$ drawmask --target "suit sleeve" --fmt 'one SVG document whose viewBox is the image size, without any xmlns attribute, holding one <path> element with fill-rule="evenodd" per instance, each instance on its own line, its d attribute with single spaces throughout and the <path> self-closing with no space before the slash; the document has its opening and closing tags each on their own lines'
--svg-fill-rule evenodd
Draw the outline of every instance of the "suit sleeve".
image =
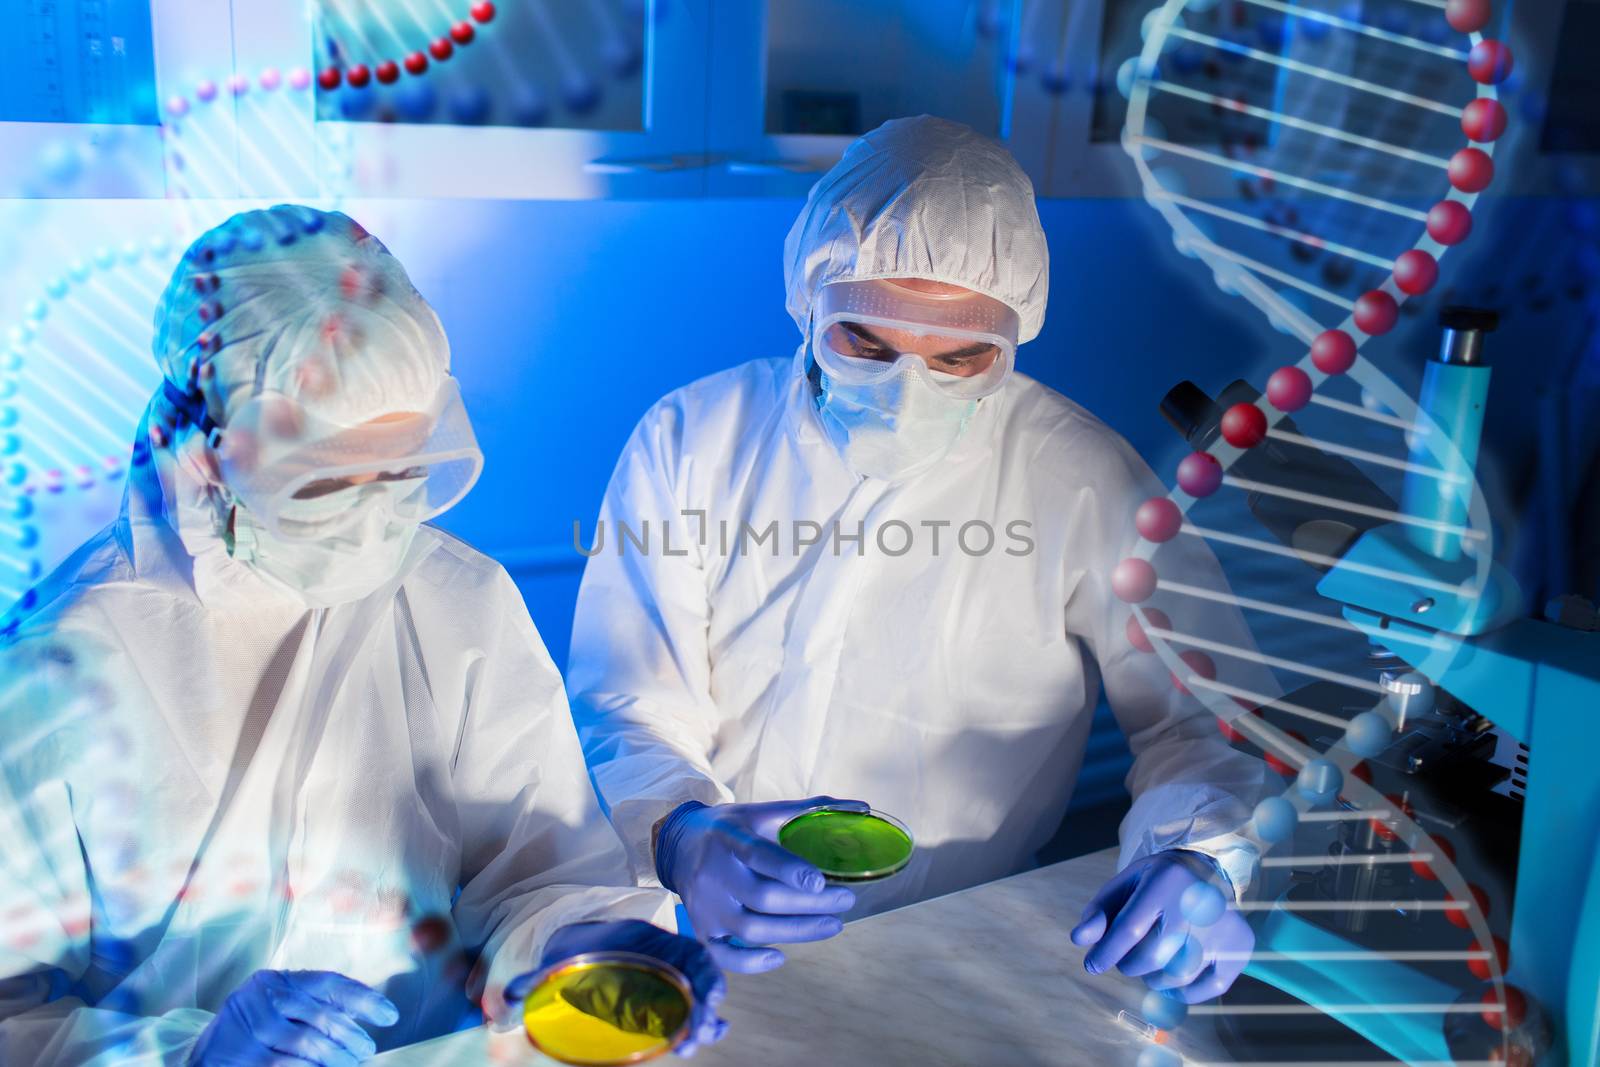
<svg viewBox="0 0 1600 1067">
<path fill-rule="evenodd" d="M 630 919 L 669 923 L 673 912 L 670 894 L 633 885 L 617 835 L 602 815 L 583 759 L 560 678 L 510 578 L 499 570 L 485 609 L 499 623 L 491 628 L 496 636 L 469 672 L 460 740 L 452 767 L 452 781 L 462 825 L 462 889 L 453 910 L 464 944 L 482 948 L 480 966 L 468 992 L 494 1014 L 508 980 L 536 968 L 550 935 L 562 926 L 582 921 Z"/>
<path fill-rule="evenodd" d="M 1232 748 L 1217 728 L 1217 716 L 1195 695 L 1185 693 L 1174 684 L 1173 672 L 1158 654 L 1139 651 L 1126 636 L 1132 609 L 1113 594 L 1109 578 L 1116 564 L 1133 553 L 1139 542 L 1133 516 L 1140 502 L 1165 492 L 1137 454 L 1119 438 L 1097 460 L 1105 476 L 1087 503 L 1086 528 L 1098 550 L 1069 599 L 1068 628 L 1085 642 L 1098 665 L 1109 704 L 1129 742 L 1135 760 L 1125 782 L 1135 801 L 1121 826 L 1120 867 L 1153 852 L 1178 848 L 1200 852 L 1215 858 L 1241 897 L 1253 879 L 1259 857 L 1254 843 L 1244 835 L 1256 804 L 1268 793 L 1271 772 L 1263 760 Z M 1271 699 L 1280 692 L 1270 672 L 1258 662 L 1255 643 L 1214 556 L 1202 539 L 1182 534 L 1161 546 L 1152 560 L 1164 585 L 1145 605 L 1165 612 L 1173 622 L 1169 646 L 1178 653 L 1195 648 L 1185 638 L 1203 639 L 1222 685 Z M 1190 592 L 1177 592 L 1169 583 L 1178 583 Z M 1231 694 L 1213 698 L 1234 704 Z"/>
<path fill-rule="evenodd" d="M 97 940 L 95 915 L 107 895 L 86 858 L 83 840 L 97 792 L 119 767 L 101 748 L 106 707 L 72 664 L 95 663 L 104 671 L 109 651 L 82 637 L 30 636 L 0 655 L 5 694 L 0 700 L 0 830 L 0 888 L 0 1063 L 61 1067 L 139 1062 L 179 1067 L 213 1014 L 189 1007 L 147 1017 L 117 989 L 101 962 L 115 948 Z"/>
<path fill-rule="evenodd" d="M 732 794 L 714 775 L 711 767 L 717 718 L 712 696 L 708 639 L 709 597 L 700 544 L 704 533 L 682 489 L 693 460 L 682 453 L 682 414 L 664 401 L 643 418 L 623 451 L 605 495 L 578 598 L 569 667 L 574 713 L 587 759 L 608 814 L 623 839 L 635 877 L 643 885 L 658 885 L 653 854 L 653 828 L 670 810 L 691 799 L 712 805 L 733 800 Z M 648 527 L 654 539 L 645 552 L 623 539 Z"/>
</svg>

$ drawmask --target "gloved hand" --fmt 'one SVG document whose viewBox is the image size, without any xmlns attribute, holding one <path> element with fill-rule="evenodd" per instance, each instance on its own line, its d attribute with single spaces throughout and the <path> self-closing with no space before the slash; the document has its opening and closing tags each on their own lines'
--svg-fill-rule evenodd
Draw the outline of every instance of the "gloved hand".
<svg viewBox="0 0 1600 1067">
<path fill-rule="evenodd" d="M 856 896 L 846 888 L 828 887 L 820 870 L 775 843 L 779 828 L 792 817 L 821 808 L 865 812 L 871 809 L 866 803 L 819 796 L 800 801 L 708 806 L 693 801 L 680 806 L 664 819 L 655 844 L 657 871 L 663 886 L 681 896 L 696 935 L 708 944 L 718 965 L 741 974 L 773 970 L 785 961 L 778 949 L 754 946 L 823 940 L 838 934 L 844 926 L 838 916 L 854 906 Z"/>
<path fill-rule="evenodd" d="M 1085 970 L 1095 975 L 1115 966 L 1128 976 L 1143 977 L 1151 989 L 1172 990 L 1175 997 L 1191 1004 L 1215 998 L 1228 989 L 1243 970 L 1255 940 L 1253 931 L 1239 912 L 1226 909 L 1233 896 L 1231 884 L 1212 859 L 1195 852 L 1174 849 L 1139 858 L 1111 879 L 1090 902 L 1070 937 L 1079 946 L 1094 946 L 1085 958 Z"/>
<path fill-rule="evenodd" d="M 353 1067 L 374 1055 L 377 1047 L 360 1023 L 383 1027 L 397 1023 L 400 1014 L 392 1001 L 363 984 L 334 972 L 259 970 L 232 993 L 198 1040 L 188 1058 L 189 1067 L 264 1067 L 287 1063 L 320 1067 Z"/>
<path fill-rule="evenodd" d="M 565 959 L 588 952 L 623 951 L 649 956 L 674 966 L 688 979 L 695 998 L 689 1038 L 675 1050 L 677 1055 L 689 1058 L 700 1046 L 714 1044 L 726 1034 L 727 1023 L 717 1017 L 714 1010 L 726 996 L 726 982 L 704 946 L 692 938 L 680 936 L 640 920 L 584 922 L 560 928 L 549 939 L 539 965 L 540 971 Z M 621 1029 L 662 1035 L 665 1028 L 659 1025 L 651 1005 L 630 1003 L 618 998 L 615 991 L 596 987 L 575 991 L 591 1002 L 579 1006 L 581 1011 L 599 1007 L 611 1010 L 591 1013 L 610 1019 Z M 527 995 L 536 972 L 529 972 L 508 982 L 503 996 L 508 1006 L 515 1009 Z"/>
</svg>

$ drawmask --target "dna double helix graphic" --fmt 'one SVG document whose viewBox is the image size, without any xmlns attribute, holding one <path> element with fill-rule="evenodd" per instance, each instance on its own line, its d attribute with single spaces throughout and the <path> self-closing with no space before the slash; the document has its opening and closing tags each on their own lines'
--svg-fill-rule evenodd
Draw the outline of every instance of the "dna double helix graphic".
<svg viewBox="0 0 1600 1067">
<path fill-rule="evenodd" d="M 572 114 L 592 117 L 606 101 L 606 76 L 628 80 L 642 68 L 644 25 L 647 15 L 660 16 L 662 5 L 632 0 L 619 9 L 616 0 L 583 0 L 571 3 L 534 0 L 498 8 L 489 0 L 477 0 L 459 11 L 450 6 L 460 0 L 317 0 L 318 86 L 324 93 L 323 115 L 327 118 L 435 121 L 441 99 L 429 83 L 440 80 L 450 121 L 462 124 L 490 123 L 539 126 L 554 122 L 558 104 Z M 394 94 L 363 92 L 397 86 Z"/>
<path fill-rule="evenodd" d="M 453 58 L 457 48 L 469 45 L 477 38 L 477 27 L 492 22 L 498 10 L 490 0 L 474 1 L 464 15 L 454 12 L 441 0 L 433 0 L 426 7 L 406 0 L 398 6 L 337 0 L 326 0 L 322 13 L 330 61 L 317 75 L 318 86 L 331 92 L 346 82 L 359 90 L 376 79 L 380 84 L 395 84 L 403 73 L 418 78 L 429 71 L 430 59 L 441 64 Z M 428 32 L 437 25 L 443 32 Z"/>
<path fill-rule="evenodd" d="M 1546 1039 L 1537 1007 L 1506 981 L 1508 914 L 1462 872 L 1482 865 L 1474 844 L 1417 811 L 1424 798 L 1374 787 L 1386 751 L 1407 735 L 1489 726 L 1468 711 L 1441 727 L 1430 683 L 1453 654 L 1444 642 L 1380 649 L 1294 572 L 1330 570 L 1363 530 L 1391 523 L 1439 559 L 1458 560 L 1461 578 L 1438 592 L 1489 605 L 1493 528 L 1469 458 L 1361 349 L 1396 328 L 1406 302 L 1435 288 L 1444 254 L 1471 234 L 1473 204 L 1494 179 L 1494 147 L 1508 121 L 1495 90 L 1512 68 L 1510 48 L 1482 34 L 1493 16 L 1486 0 L 1403 0 L 1399 3 L 1326 5 L 1270 0 L 1170 0 L 1145 18 L 1143 52 L 1124 69 L 1130 105 L 1122 139 L 1149 202 L 1169 224 L 1177 251 L 1206 265 L 1222 292 L 1242 297 L 1300 345 L 1298 359 L 1273 370 L 1262 391 L 1238 381 L 1214 403 L 1197 391 L 1168 396 L 1197 417 L 1172 490 L 1138 508 L 1139 547 L 1112 572 L 1113 591 L 1134 607 L 1126 638 L 1140 651 L 1160 657 L 1176 685 L 1203 700 L 1230 741 L 1260 753 L 1288 786 L 1260 803 L 1247 833 L 1262 854 L 1263 893 L 1230 906 L 1262 918 L 1249 972 L 1294 996 L 1281 1002 L 1185 1006 L 1156 992 L 1144 999 L 1141 1016 L 1162 1036 L 1189 1016 L 1332 1015 L 1404 1063 L 1530 1063 Z M 1182 536 L 1207 539 L 1232 577 L 1257 576 L 1268 591 L 1259 597 L 1208 589 L 1162 569 L 1161 548 Z M 1219 600 L 1268 625 L 1259 649 L 1176 629 L 1162 602 Z M 1286 696 L 1229 681 L 1243 663 L 1297 683 Z M 1395 504 L 1419 480 L 1453 504 L 1435 515 Z M 1138 1067 L 1168 1067 L 1185 1061 L 1166 1043 L 1141 1048 Z M 1242 501 L 1278 538 L 1238 529 L 1227 509 Z M 1348 561 L 1368 579 L 1427 585 L 1412 574 Z M 1307 475 L 1301 484 L 1276 475 L 1287 469 Z"/>
</svg>

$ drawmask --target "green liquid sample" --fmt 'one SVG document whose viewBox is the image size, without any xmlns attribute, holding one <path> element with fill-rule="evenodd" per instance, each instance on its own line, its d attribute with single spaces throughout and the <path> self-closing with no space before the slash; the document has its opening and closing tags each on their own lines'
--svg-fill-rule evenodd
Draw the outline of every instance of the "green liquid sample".
<svg viewBox="0 0 1600 1067">
<path fill-rule="evenodd" d="M 867 881 L 889 876 L 904 867 L 911 857 L 914 847 L 910 834 L 894 823 L 876 814 L 822 810 L 800 815 L 786 823 L 779 831 L 778 842 L 780 846 L 810 862 L 831 879 L 837 881 Z"/>
</svg>

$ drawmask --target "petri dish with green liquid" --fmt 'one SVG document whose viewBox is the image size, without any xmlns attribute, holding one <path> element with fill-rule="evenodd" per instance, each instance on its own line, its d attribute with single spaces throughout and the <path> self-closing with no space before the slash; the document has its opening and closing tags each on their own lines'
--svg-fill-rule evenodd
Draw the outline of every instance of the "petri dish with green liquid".
<svg viewBox="0 0 1600 1067">
<path fill-rule="evenodd" d="M 802 814 L 786 822 L 779 830 L 778 839 L 780 846 L 813 864 L 831 881 L 839 883 L 871 882 L 890 877 L 905 867 L 912 857 L 915 846 L 910 830 L 897 819 L 878 811 L 860 812 L 823 809 Z"/>
<path fill-rule="evenodd" d="M 694 996 L 688 981 L 677 969 L 652 957 L 626 952 L 597 952 L 578 955 L 557 963 L 536 979 L 523 1004 L 522 1025 L 532 1046 L 549 1059 L 579 1067 L 619 1067 L 647 1062 L 670 1052 L 689 1037 Z"/>
</svg>

